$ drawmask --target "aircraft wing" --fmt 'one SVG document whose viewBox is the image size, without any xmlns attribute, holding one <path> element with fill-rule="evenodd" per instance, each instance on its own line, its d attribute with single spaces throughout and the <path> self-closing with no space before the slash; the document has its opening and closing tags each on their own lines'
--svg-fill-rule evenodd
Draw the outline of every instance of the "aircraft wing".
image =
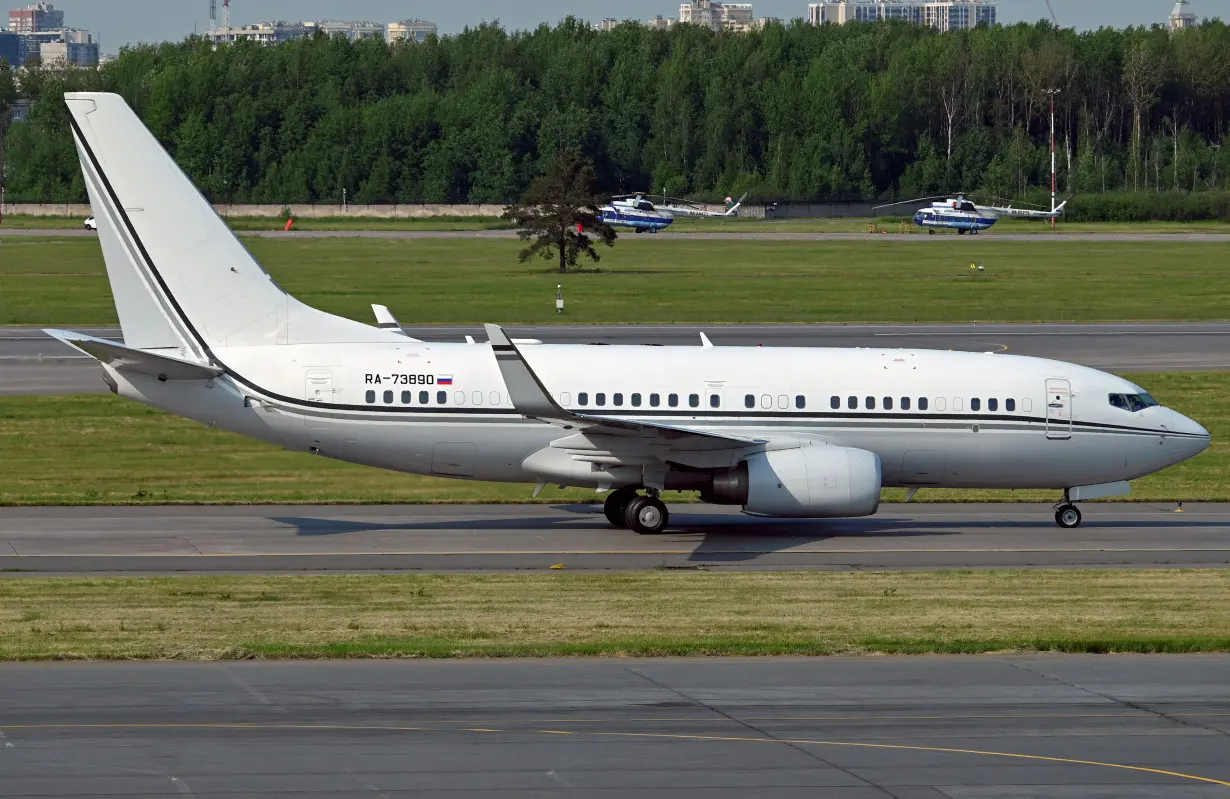
<svg viewBox="0 0 1230 799">
<path fill-rule="evenodd" d="M 118 370 L 154 377 L 160 380 L 209 380 L 224 374 L 220 368 L 147 351 L 132 348 L 106 340 L 66 330 L 46 329 L 47 334 L 76 349 Z"/>
<path fill-rule="evenodd" d="M 682 442 L 690 438 L 696 443 L 703 441 L 709 444 L 719 443 L 734 446 L 746 446 L 765 442 L 748 438 L 710 432 L 672 425 L 665 425 L 634 420 L 574 413 L 562 407 L 557 403 L 526 361 L 517 346 L 498 325 L 488 324 L 485 327 L 498 365 L 515 409 L 524 416 L 560 426 L 567 430 L 577 430 L 590 435 L 602 435 L 628 437 L 660 442 Z"/>
</svg>

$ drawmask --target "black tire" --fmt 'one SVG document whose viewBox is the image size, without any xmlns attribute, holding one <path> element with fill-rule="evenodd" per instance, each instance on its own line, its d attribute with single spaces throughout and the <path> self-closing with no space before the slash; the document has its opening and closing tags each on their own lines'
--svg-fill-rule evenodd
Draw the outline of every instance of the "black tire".
<svg viewBox="0 0 1230 799">
<path fill-rule="evenodd" d="M 669 524 L 669 513 L 665 505 L 658 498 L 638 496 L 629 503 L 625 512 L 625 520 L 628 528 L 639 534 L 645 535 L 659 533 Z"/>
<path fill-rule="evenodd" d="M 625 514 L 628 504 L 637 496 L 635 491 L 628 489 L 618 489 L 608 495 L 604 503 L 604 514 L 609 522 L 614 526 L 621 529 L 628 527 Z"/>
<path fill-rule="evenodd" d="M 1081 523 L 1082 519 L 1081 513 L 1076 506 L 1068 504 L 1069 505 L 1062 505 L 1056 509 L 1055 516 L 1055 521 L 1060 528 L 1071 529 L 1078 527 Z"/>
</svg>

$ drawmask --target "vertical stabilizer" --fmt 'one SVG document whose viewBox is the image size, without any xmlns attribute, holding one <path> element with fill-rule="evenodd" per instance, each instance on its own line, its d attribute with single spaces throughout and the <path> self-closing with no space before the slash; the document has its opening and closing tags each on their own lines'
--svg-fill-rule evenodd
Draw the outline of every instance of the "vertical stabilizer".
<svg viewBox="0 0 1230 799">
<path fill-rule="evenodd" d="M 290 297 L 271 279 L 120 96 L 102 93 L 71 93 L 66 95 L 75 137 L 126 342 L 141 349 L 179 348 L 205 359 L 212 348 L 300 343 L 388 340 L 389 335 L 357 322 L 312 309 Z"/>
</svg>

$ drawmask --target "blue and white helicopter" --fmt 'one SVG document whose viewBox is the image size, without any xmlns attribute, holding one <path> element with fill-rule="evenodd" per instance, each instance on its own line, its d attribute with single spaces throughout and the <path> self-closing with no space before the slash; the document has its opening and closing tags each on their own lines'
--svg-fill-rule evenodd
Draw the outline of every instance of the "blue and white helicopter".
<svg viewBox="0 0 1230 799">
<path fill-rule="evenodd" d="M 655 233 L 671 225 L 677 216 L 687 216 L 697 218 L 719 218 L 735 216 L 747 194 L 735 202 L 728 196 L 725 203 L 729 206 L 724 212 L 708 211 L 701 206 L 687 201 L 668 198 L 663 194 L 662 202 L 656 205 L 642 193 L 615 197 L 610 204 L 601 207 L 602 219 L 608 225 L 633 228 L 636 233 L 650 232 Z"/>
<path fill-rule="evenodd" d="M 918 209 L 912 218 L 914 223 L 928 229 L 929 234 L 934 234 L 936 229 L 955 229 L 960 236 L 968 232 L 973 235 L 991 227 L 1002 216 L 1032 219 L 1056 219 L 1063 214 L 1066 201 L 1049 211 L 998 205 L 980 205 L 970 200 L 961 192 L 955 196 L 919 198 L 876 207 L 876 211 L 903 205 L 911 205 L 932 200 L 929 206 Z"/>
<path fill-rule="evenodd" d="M 928 229 L 929 234 L 934 234 L 936 228 L 944 228 L 955 229 L 960 236 L 968 232 L 973 235 L 990 228 L 998 219 L 997 215 L 983 210 L 962 195 L 956 197 L 934 202 L 929 207 L 918 209 L 913 218 L 914 223 Z"/>
</svg>

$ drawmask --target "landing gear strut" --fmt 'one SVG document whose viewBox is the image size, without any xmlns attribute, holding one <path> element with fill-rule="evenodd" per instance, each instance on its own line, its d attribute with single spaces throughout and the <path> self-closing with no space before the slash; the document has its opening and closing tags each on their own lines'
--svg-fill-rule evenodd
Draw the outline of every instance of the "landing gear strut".
<svg viewBox="0 0 1230 799">
<path fill-rule="evenodd" d="M 1069 500 L 1069 492 L 1065 489 L 1063 501 L 1055 507 L 1055 520 L 1058 526 L 1062 528 L 1069 529 L 1076 528 L 1081 524 L 1082 516 L 1080 510 Z"/>
</svg>

